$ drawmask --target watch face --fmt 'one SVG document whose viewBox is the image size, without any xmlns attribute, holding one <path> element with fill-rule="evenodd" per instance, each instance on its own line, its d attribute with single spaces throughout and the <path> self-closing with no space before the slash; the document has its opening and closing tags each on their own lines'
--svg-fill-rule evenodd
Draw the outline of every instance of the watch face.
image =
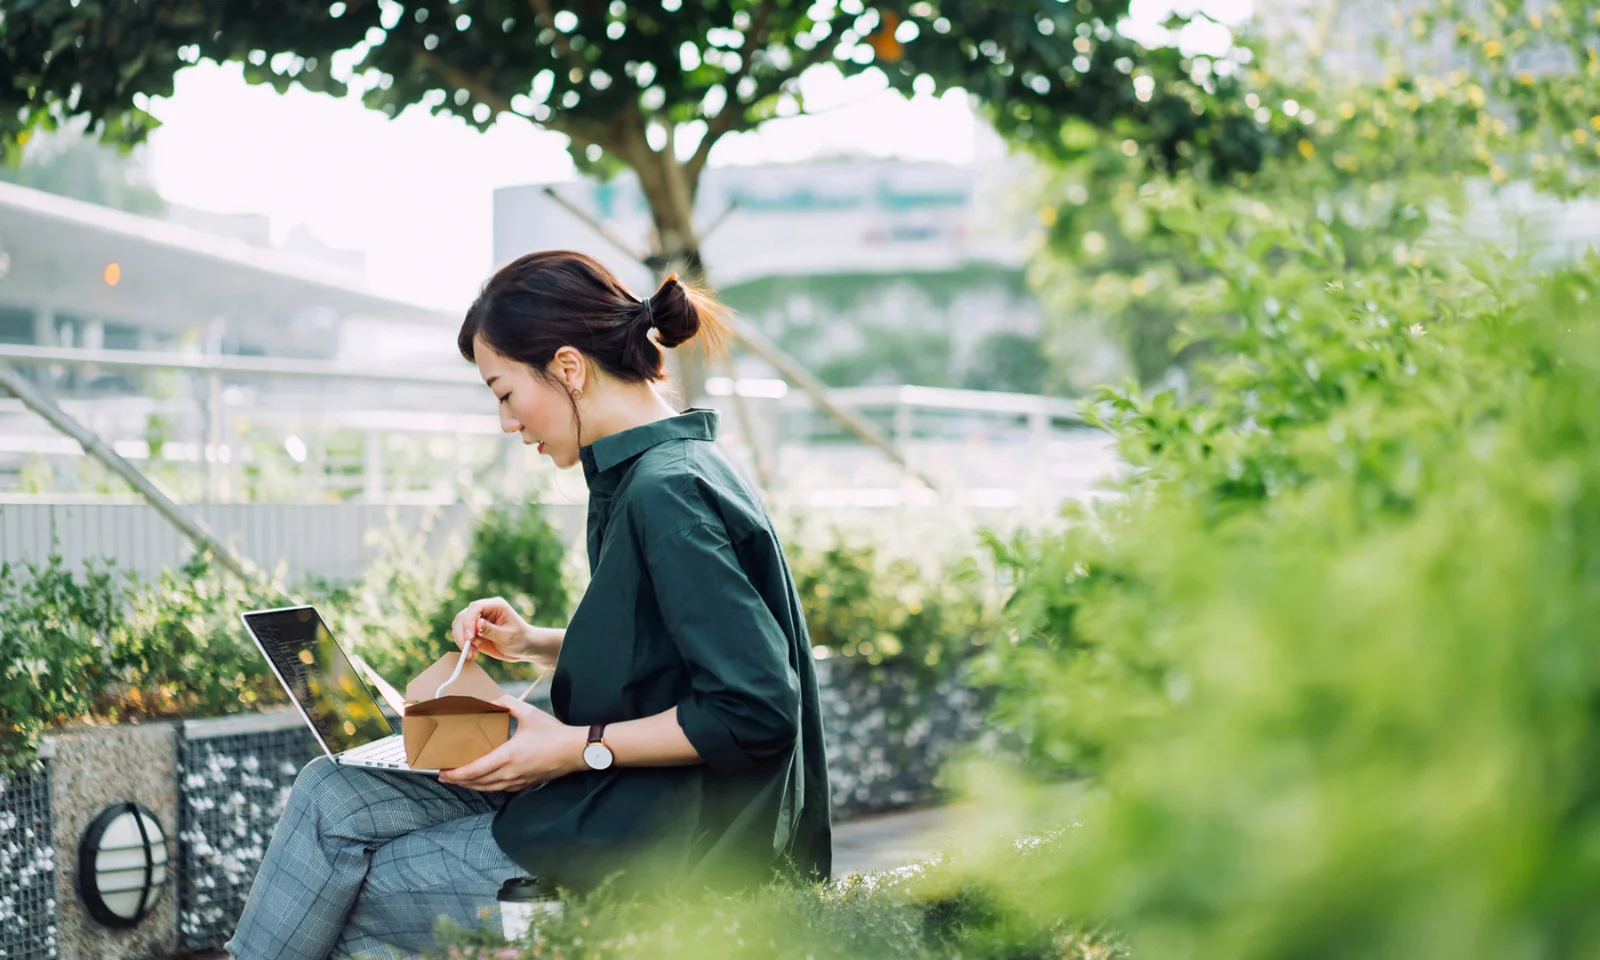
<svg viewBox="0 0 1600 960">
<path fill-rule="evenodd" d="M 583 757 L 587 765 L 592 769 L 601 770 L 609 768 L 615 760 L 612 751 L 603 743 L 596 742 L 587 744 L 583 752 Z"/>
</svg>

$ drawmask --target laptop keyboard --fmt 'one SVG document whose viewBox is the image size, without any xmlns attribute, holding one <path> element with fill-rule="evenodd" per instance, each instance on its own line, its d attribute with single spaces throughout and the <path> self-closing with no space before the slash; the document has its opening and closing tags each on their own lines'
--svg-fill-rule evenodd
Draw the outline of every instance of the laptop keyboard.
<svg viewBox="0 0 1600 960">
<path fill-rule="evenodd" d="M 406 766 L 406 755 L 403 738 L 395 736 L 345 751 L 341 754 L 342 758 L 361 762 L 386 763 Z"/>
</svg>

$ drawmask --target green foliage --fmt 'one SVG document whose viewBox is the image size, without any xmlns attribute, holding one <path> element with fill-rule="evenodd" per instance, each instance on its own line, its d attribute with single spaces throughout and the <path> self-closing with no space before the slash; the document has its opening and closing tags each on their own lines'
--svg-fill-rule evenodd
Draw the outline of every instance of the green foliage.
<svg viewBox="0 0 1600 960">
<path fill-rule="evenodd" d="M 89 565 L 80 581 L 57 556 L 40 565 L 0 565 L 0 696 L 0 775 L 32 762 L 31 750 L 16 750 L 14 745 L 33 744 L 45 727 L 84 716 L 91 710 L 95 695 L 109 675 L 113 635 L 121 621 L 122 585 L 107 567 Z"/>
<path fill-rule="evenodd" d="M 1069 815 L 1083 824 L 1030 876 L 1003 887 L 1033 909 L 1107 918 L 1126 931 L 1135 954 L 1258 957 L 1327 953 L 1393 956 L 1591 955 L 1600 943 L 1590 904 L 1600 884 L 1587 844 L 1600 823 L 1595 767 L 1600 546 L 1600 261 L 1541 280 L 1516 261 L 1431 262 L 1410 270 L 1354 266 L 1326 224 L 1207 218 L 1180 204 L 1167 222 L 1190 238 L 1190 254 L 1218 279 L 1192 304 L 1193 336 L 1209 344 L 1187 393 L 1107 393 L 1098 408 L 1135 470 L 1123 500 L 1069 516 L 1065 533 L 996 545 L 1021 584 L 1009 604 L 1012 642 L 993 645 L 988 675 L 1003 685 L 1000 716 L 1025 732 L 1038 766 L 1092 776 L 1093 790 Z"/>
<path fill-rule="evenodd" d="M 549 523 L 541 503 L 531 500 L 513 504 L 500 503 L 487 510 L 476 526 L 465 562 L 452 576 L 444 606 L 434 621 L 435 630 L 446 631 L 456 612 L 476 598 L 502 595 L 534 625 L 564 627 L 571 613 L 572 599 L 562 569 L 567 546 Z"/>
<path fill-rule="evenodd" d="M 238 619 L 241 612 L 286 604 L 282 588 L 248 586 L 215 566 L 208 554 L 196 554 L 178 571 L 164 570 L 146 588 L 135 590 L 117 631 L 111 657 L 113 683 L 104 688 L 93 714 L 109 719 L 224 715 L 287 702 L 285 694 Z"/>
<path fill-rule="evenodd" d="M 1049 374 L 1049 362 L 1045 356 L 1040 337 L 1001 330 L 988 334 L 977 343 L 974 356 L 967 369 L 962 386 L 968 389 L 1037 394 L 1045 392 Z"/>
<path fill-rule="evenodd" d="M 434 629 L 433 622 L 445 607 L 447 586 L 453 570 L 464 561 L 459 544 L 450 544 L 436 551 L 430 550 L 430 531 L 393 528 L 385 532 L 376 559 L 364 570 L 361 580 L 351 584 L 317 584 L 311 592 L 326 597 L 326 609 L 318 605 L 334 635 L 383 677 L 400 687 L 450 649 L 447 630 Z"/>
<path fill-rule="evenodd" d="M 802 539 L 786 548 L 812 642 L 847 661 L 866 665 L 895 664 L 928 680 L 947 677 L 992 638 L 994 609 L 983 571 L 972 557 L 959 557 L 943 563 L 884 554 L 877 545 L 836 534 L 827 547 L 810 547 Z"/>
<path fill-rule="evenodd" d="M 1048 175 L 1039 212 L 1049 238 L 1032 265 L 1029 278 L 1053 318 L 1046 352 L 1066 358 L 1068 377 L 1078 383 L 1104 373 L 1072 364 L 1084 341 L 1105 338 L 1121 349 L 1129 372 L 1142 383 L 1157 383 L 1175 365 L 1187 369 L 1205 350 L 1177 336 L 1177 321 L 1218 274 L 1197 258 L 1188 231 L 1170 222 L 1175 195 L 1204 217 L 1216 210 L 1257 208 L 1259 217 L 1301 224 L 1318 223 L 1336 236 L 1348 268 L 1435 269 L 1429 247 L 1460 245 L 1458 222 L 1474 189 L 1522 182 L 1555 196 L 1573 196 L 1600 187 L 1600 23 L 1578 3 L 1549 4 L 1543 14 L 1516 4 L 1481 4 L 1470 10 L 1448 2 L 1429 2 L 1403 15 L 1388 4 L 1339 4 L 1334 27 L 1309 31 L 1255 57 L 1245 102 L 1286 151 L 1245 176 L 1203 179 L 1184 173 L 1158 181 L 1147 177 L 1142 143 L 1080 123 L 1067 125 L 1061 163 Z M 1347 22 L 1369 16 L 1409 28 L 1412 36 L 1341 54 L 1382 75 L 1373 83 L 1325 58 Z M 1455 45 L 1454 55 L 1437 62 L 1428 58 L 1430 36 Z M 1548 69 L 1520 69 L 1541 50 Z M 1202 73 L 1214 67 L 1205 57 L 1187 65 Z"/>
<path fill-rule="evenodd" d="M 1128 0 L 843 0 L 810 4 L 778 0 L 663 0 L 608 5 L 576 0 L 537 0 L 524 6 L 491 0 L 408 0 L 384 3 L 287 0 L 275 3 L 115 4 L 36 0 L 7 10 L 0 29 L 0 142 L 10 145 L 76 117 L 86 118 L 110 141 L 135 144 L 155 126 L 146 98 L 172 94 L 174 72 L 203 58 L 241 62 L 248 81 L 341 94 L 356 85 L 368 106 L 394 116 L 412 106 L 454 115 L 482 130 L 509 114 L 567 135 L 579 167 L 593 172 L 636 171 L 651 207 L 663 257 L 698 261 L 691 203 L 712 147 L 729 134 L 751 130 L 775 115 L 804 110 L 797 79 L 807 68 L 827 64 L 849 76 L 881 68 L 891 87 L 904 93 L 966 89 L 986 103 L 1002 132 L 1047 152 L 1056 151 L 1062 124 L 1073 118 L 1148 144 L 1150 162 L 1171 169 L 1198 163 L 1222 176 L 1255 169 L 1273 148 L 1266 130 L 1245 112 L 1236 76 L 1196 80 L 1173 48 L 1145 49 L 1116 30 L 1129 9 Z M 335 72 L 336 53 L 360 49 L 350 75 Z"/>
<path fill-rule="evenodd" d="M 989 957 L 1010 960 L 1106 960 L 1117 955 L 1118 945 L 1103 935 L 1056 919 L 1034 917 L 1012 909 L 980 885 L 953 884 L 938 867 L 924 864 L 880 874 L 851 875 L 833 883 L 811 886 L 774 883 L 730 896 L 676 892 L 648 899 L 625 899 L 607 890 L 564 900 L 562 915 L 543 922 L 521 949 L 506 946 L 495 928 L 471 931 L 443 926 L 441 942 L 451 960 L 504 960 L 561 957 L 571 960 L 722 957 L 793 958 L 820 957 L 869 960 L 954 960 L 965 957 Z M 1006 862 L 1015 865 L 1021 858 L 1014 854 Z"/>
<path fill-rule="evenodd" d="M 537 504 L 496 506 L 485 512 L 473 529 L 469 559 L 463 563 L 460 545 L 430 551 L 428 531 L 394 531 L 357 584 L 308 583 L 293 591 L 276 581 L 247 585 L 216 568 L 207 555 L 196 555 L 178 571 L 165 570 L 147 585 L 113 575 L 107 568 L 91 563 L 77 576 L 56 555 L 41 566 L 0 567 L 0 660 L 6 671 L 0 693 L 0 773 L 31 764 L 41 734 L 49 727 L 67 723 L 229 715 L 286 702 L 285 695 L 238 618 L 243 611 L 314 601 L 337 637 L 390 681 L 402 684 L 449 650 L 448 623 L 467 602 L 489 593 L 501 594 L 542 623 L 564 622 L 570 600 L 560 569 L 562 545 Z M 507 678 L 532 674 L 489 663 L 490 673 Z"/>
</svg>

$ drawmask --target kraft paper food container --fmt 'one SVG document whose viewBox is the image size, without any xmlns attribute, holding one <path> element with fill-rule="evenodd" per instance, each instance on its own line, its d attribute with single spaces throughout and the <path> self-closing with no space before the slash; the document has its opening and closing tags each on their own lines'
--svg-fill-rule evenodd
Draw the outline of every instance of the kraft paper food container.
<svg viewBox="0 0 1600 960">
<path fill-rule="evenodd" d="M 426 770 L 458 767 L 478 759 L 509 739 L 510 710 L 492 702 L 505 694 L 476 662 L 469 661 L 443 697 L 434 697 L 439 686 L 449 679 L 460 653 L 451 651 L 408 684 L 402 720 L 402 731 L 408 764 L 415 769 Z"/>
</svg>

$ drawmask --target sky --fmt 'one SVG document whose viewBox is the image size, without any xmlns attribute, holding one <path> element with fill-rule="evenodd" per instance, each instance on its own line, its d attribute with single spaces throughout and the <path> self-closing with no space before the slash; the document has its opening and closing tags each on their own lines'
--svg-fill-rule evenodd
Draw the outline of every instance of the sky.
<svg viewBox="0 0 1600 960">
<path fill-rule="evenodd" d="M 483 135 L 456 119 L 413 108 L 392 120 L 363 106 L 357 96 L 336 98 L 293 87 L 285 94 L 244 82 L 239 66 L 204 62 L 179 72 L 173 96 L 153 101 L 151 111 L 163 124 L 151 137 L 147 158 L 156 189 L 171 202 L 221 213 L 266 213 L 278 238 L 302 223 L 325 243 L 366 252 L 369 285 L 376 292 L 457 312 L 491 270 L 492 191 L 500 186 L 574 178 L 564 139 L 517 117 L 503 117 Z M 959 93 L 905 100 L 871 74 L 846 81 L 830 69 L 816 69 L 801 82 L 811 116 L 771 121 L 756 132 L 724 138 L 710 158 L 717 165 L 794 161 L 841 152 L 966 164 L 980 163 L 1003 149 Z M 1158 24 L 1174 6 L 1170 0 L 1133 0 L 1130 34 L 1149 42 L 1162 37 Z M 1180 45 L 1200 52 L 1227 40 L 1226 28 L 1202 22 L 1190 26 Z M 1199 9 L 1227 24 L 1248 16 L 1249 0 L 1200 0 Z M 1194 9 L 1196 0 L 1179 0 L 1179 9 Z"/>
</svg>

